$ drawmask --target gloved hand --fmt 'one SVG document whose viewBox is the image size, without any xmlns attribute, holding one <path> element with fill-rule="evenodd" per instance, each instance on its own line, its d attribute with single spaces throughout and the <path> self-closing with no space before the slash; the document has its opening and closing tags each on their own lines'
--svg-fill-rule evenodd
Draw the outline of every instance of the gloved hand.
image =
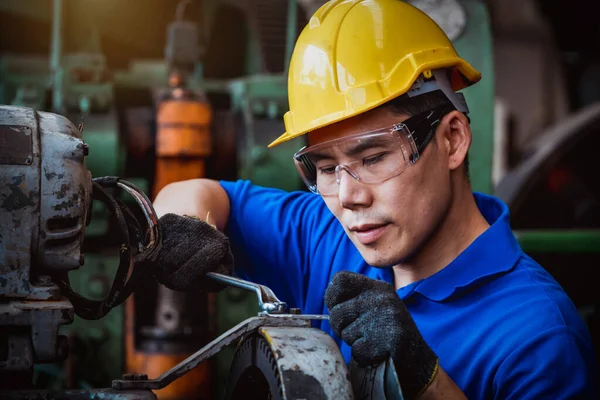
<svg viewBox="0 0 600 400">
<path fill-rule="evenodd" d="M 225 287 L 206 277 L 206 273 L 215 272 L 228 275 L 232 275 L 233 261 L 228 238 L 211 225 L 197 218 L 172 214 L 166 214 L 159 219 L 158 224 L 161 231 L 162 241 L 148 259 L 143 261 L 144 265 L 149 269 L 158 282 L 173 290 L 182 291 L 196 290 L 203 291 L 219 291 Z"/>
<path fill-rule="evenodd" d="M 438 358 L 424 340 L 404 304 L 392 286 L 385 282 L 371 279 L 363 275 L 346 271 L 342 271 L 335 274 L 326 291 L 325 302 L 330 314 L 330 323 L 335 334 L 351 346 L 353 359 L 361 366 L 378 364 L 392 357 L 404 396 L 409 399 L 416 398 L 433 380 L 438 370 Z"/>
</svg>

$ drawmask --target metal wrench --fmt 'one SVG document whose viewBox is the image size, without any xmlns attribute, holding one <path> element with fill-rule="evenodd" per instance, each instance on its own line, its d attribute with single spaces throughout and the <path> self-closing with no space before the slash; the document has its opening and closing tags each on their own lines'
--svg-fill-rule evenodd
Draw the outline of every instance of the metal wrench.
<svg viewBox="0 0 600 400">
<path fill-rule="evenodd" d="M 206 275 L 212 279 L 222 284 L 235 287 L 246 290 L 255 292 L 258 299 L 258 304 L 262 314 L 284 314 L 287 310 L 287 304 L 279 300 L 270 288 L 248 281 L 233 277 L 232 276 L 211 272 Z"/>
</svg>

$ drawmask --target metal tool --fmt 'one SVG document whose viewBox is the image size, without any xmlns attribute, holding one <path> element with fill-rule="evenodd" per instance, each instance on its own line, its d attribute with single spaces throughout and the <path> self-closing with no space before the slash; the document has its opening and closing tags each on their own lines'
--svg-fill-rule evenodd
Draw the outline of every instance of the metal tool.
<svg viewBox="0 0 600 400">
<path fill-rule="evenodd" d="M 262 314 L 284 314 L 287 310 L 287 304 L 279 300 L 270 288 L 251 282 L 230 276 L 212 272 L 207 274 L 207 276 L 216 281 L 223 284 L 254 292 L 256 293 L 258 300 L 258 304 Z"/>
</svg>

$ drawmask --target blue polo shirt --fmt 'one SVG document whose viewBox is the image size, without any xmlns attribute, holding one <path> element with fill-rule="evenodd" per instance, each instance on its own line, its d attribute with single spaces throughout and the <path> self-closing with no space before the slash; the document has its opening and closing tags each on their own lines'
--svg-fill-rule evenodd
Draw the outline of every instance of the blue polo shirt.
<svg viewBox="0 0 600 400">
<path fill-rule="evenodd" d="M 476 203 L 491 226 L 453 261 L 438 273 L 399 289 L 397 293 L 405 303 L 425 340 L 439 357 L 441 366 L 470 399 L 550 399 L 598 398 L 595 387 L 596 367 L 590 336 L 573 303 L 549 273 L 521 250 L 509 226 L 509 213 L 506 205 L 494 197 L 475 193 Z M 236 271 L 241 277 L 270 287 L 281 300 L 310 314 L 328 314 L 323 297 L 328 284 L 336 271 L 347 270 L 392 283 L 394 278 L 391 269 L 378 269 L 367 265 L 338 222 L 328 209 L 320 196 L 306 192 L 285 192 L 277 189 L 258 187 L 247 181 L 221 182 L 231 201 L 231 213 L 227 229 L 236 263 Z M 351 358 L 351 348 L 333 334 L 328 321 L 319 321 L 316 326 L 329 333 L 337 342 L 346 361 Z"/>
</svg>

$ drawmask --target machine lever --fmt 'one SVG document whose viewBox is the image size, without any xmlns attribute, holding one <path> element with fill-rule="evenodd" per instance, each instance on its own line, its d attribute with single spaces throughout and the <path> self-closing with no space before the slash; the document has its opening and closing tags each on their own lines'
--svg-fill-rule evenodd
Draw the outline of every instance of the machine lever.
<svg viewBox="0 0 600 400">
<path fill-rule="evenodd" d="M 216 281 L 222 284 L 235 287 L 246 290 L 255 292 L 258 299 L 258 304 L 262 314 L 282 314 L 286 312 L 287 308 L 287 304 L 279 300 L 270 288 L 248 281 L 231 276 L 212 272 L 211 272 L 206 275 Z"/>
</svg>

